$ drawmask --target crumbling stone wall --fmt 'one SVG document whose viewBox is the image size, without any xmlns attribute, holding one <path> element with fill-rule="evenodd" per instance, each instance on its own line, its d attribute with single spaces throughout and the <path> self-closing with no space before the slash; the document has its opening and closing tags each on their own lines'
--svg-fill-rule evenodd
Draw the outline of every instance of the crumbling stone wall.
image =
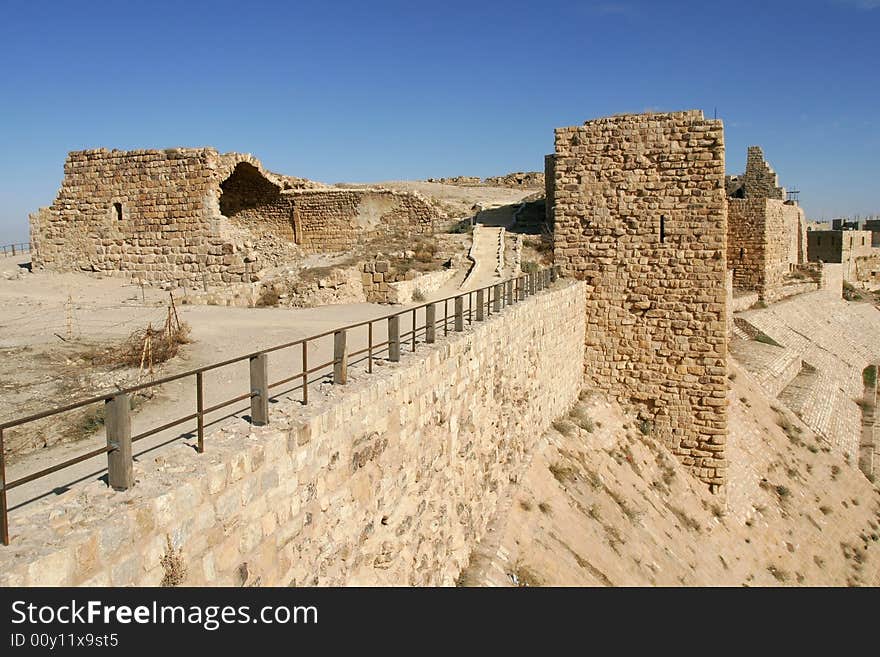
<svg viewBox="0 0 880 657">
<path fill-rule="evenodd" d="M 489 177 L 482 179 L 477 176 L 459 176 L 439 178 L 428 178 L 426 182 L 437 183 L 460 186 L 478 186 L 482 185 L 495 186 L 523 189 L 541 189 L 545 183 L 545 176 L 543 172 L 514 172 L 502 175 Z"/>
<path fill-rule="evenodd" d="M 700 111 L 659 114 L 625 115 L 589 121 L 582 126 L 560 128 L 555 131 L 555 213 L 554 257 L 566 275 L 587 281 L 585 377 L 588 381 L 642 407 L 647 424 L 686 464 L 694 475 L 716 489 L 726 482 L 727 387 L 726 272 L 727 219 L 725 202 L 723 129 L 720 121 L 705 119 Z"/>
<path fill-rule="evenodd" d="M 742 183 L 742 197 L 747 198 L 767 198 L 781 200 L 785 200 L 785 190 L 778 185 L 778 176 L 765 160 L 760 146 L 749 146 L 747 153 L 747 162 L 746 169 L 741 179 Z"/>
<path fill-rule="evenodd" d="M 366 300 L 372 303 L 406 303 L 412 301 L 424 300 L 416 297 L 422 297 L 437 290 L 450 280 L 458 271 L 454 268 L 448 268 L 426 273 L 413 269 L 403 272 L 397 270 L 390 260 L 377 258 L 363 264 L 361 276 Z"/>
<path fill-rule="evenodd" d="M 553 230 L 554 204 L 555 157 L 553 153 L 545 156 L 545 220 L 551 231 Z"/>
<path fill-rule="evenodd" d="M 220 236 L 215 218 L 219 217 L 219 156 L 213 148 L 124 151 L 102 149 L 71 152 L 65 162 L 63 183 L 54 204 L 30 216 L 34 267 L 119 273 L 147 282 L 174 280 L 221 283 L 247 282 L 256 279 L 256 267 L 246 262 L 233 246 Z"/>
<path fill-rule="evenodd" d="M 545 176 L 544 172 L 533 171 L 535 172 L 515 172 L 499 176 L 487 177 L 483 183 L 487 185 L 514 188 L 525 188 L 540 189 L 544 187 L 545 183 Z"/>
<path fill-rule="evenodd" d="M 728 202 L 728 223 L 727 256 L 728 265 L 734 272 L 734 288 L 757 291 L 762 300 L 777 295 L 780 288 L 785 284 L 787 275 L 797 266 L 806 262 L 806 224 L 803 211 L 799 206 L 774 199 L 758 198 L 737 199 L 732 197 Z"/>
<path fill-rule="evenodd" d="M 276 263 L 273 252 L 288 252 L 287 246 L 300 245 L 299 253 L 320 253 L 345 250 L 387 233 L 433 233 L 434 219 L 444 216 L 420 194 L 377 189 L 349 190 L 316 186 L 300 179 L 268 173 L 254 156 L 234 153 L 221 155 L 211 148 L 128 151 L 91 150 L 69 153 L 62 186 L 53 205 L 30 216 L 34 267 L 107 272 L 145 281 L 195 285 L 252 283 L 260 279 L 266 267 Z M 261 250 L 258 243 L 269 243 L 271 248 Z"/>
<path fill-rule="evenodd" d="M 495 314 L 462 334 L 438 335 L 437 346 L 420 344 L 415 354 L 405 350 L 400 364 L 387 363 L 369 376 L 361 371 L 323 400 L 316 394 L 304 410 L 295 400 L 274 405 L 269 427 L 240 425 L 206 435 L 207 452 L 200 455 L 189 449 L 167 449 L 160 459 L 144 459 L 134 464 L 137 483 L 129 492 L 115 493 L 98 480 L 79 486 L 75 494 L 53 496 L 10 515 L 12 546 L 0 549 L 0 586 L 71 585 L 158 586 L 164 576 L 161 561 L 169 537 L 187 567 L 186 585 L 452 585 L 482 537 L 511 481 L 515 481 L 550 423 L 567 412 L 582 386 L 585 303 L 584 283 L 561 280 L 552 288 Z"/>
<path fill-rule="evenodd" d="M 243 208 L 227 216 L 233 225 L 247 231 L 247 233 L 255 238 L 271 238 L 282 239 L 292 244 L 297 244 L 297 236 L 295 232 L 295 205 L 291 192 L 281 193 L 270 203 Z"/>
<path fill-rule="evenodd" d="M 859 257 L 854 260 L 853 273 L 855 281 L 880 283 L 880 248 L 874 247 L 872 254 Z"/>
<path fill-rule="evenodd" d="M 350 250 L 357 245 L 387 234 L 431 234 L 434 229 L 434 220 L 439 214 L 421 195 L 381 189 L 330 189 L 326 190 L 305 190 L 288 194 L 294 206 L 293 222 L 296 241 L 305 252 L 316 253 Z"/>
</svg>

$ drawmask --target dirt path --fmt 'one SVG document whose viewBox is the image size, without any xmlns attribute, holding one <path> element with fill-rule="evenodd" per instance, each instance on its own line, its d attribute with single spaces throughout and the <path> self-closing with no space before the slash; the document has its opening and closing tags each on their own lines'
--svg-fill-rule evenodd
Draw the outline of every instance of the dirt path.
<svg viewBox="0 0 880 657">
<path fill-rule="evenodd" d="M 86 274 L 41 272 L 18 275 L 18 263 L 11 257 L 0 259 L 0 345 L 5 365 L 0 375 L 0 420 L 9 420 L 128 385 L 131 381 L 110 377 L 99 387 L 67 355 L 97 344 L 115 344 L 149 322 L 160 327 L 166 312 L 168 293 Z M 353 304 L 302 309 L 286 308 L 233 308 L 214 306 L 178 306 L 179 318 L 190 325 L 192 343 L 184 347 L 182 354 L 156 372 L 156 377 L 185 371 L 367 319 L 385 316 L 400 306 Z M 195 377 L 189 378 L 163 386 L 159 393 L 134 412 L 132 430 L 134 435 L 195 411 Z M 104 445 L 105 437 L 99 423 L 97 432 L 82 441 L 39 449 L 15 460 L 7 469 L 9 481 Z M 8 494 L 13 508 L 82 480 L 99 476 L 105 462 L 99 457 L 12 490 Z M 245 393 L 249 384 L 247 361 L 204 374 L 206 407 Z M 301 348 L 278 351 L 269 356 L 270 383 L 301 371 Z M 164 443 L 194 429 L 193 421 L 136 442 L 135 451 L 143 459 Z M 209 415 L 210 430 L 225 422 L 242 422 L 248 406 L 244 402 Z M 310 345 L 308 356 L 310 368 L 332 359 L 332 335 Z M 349 335 L 350 351 L 367 347 L 367 330 L 365 326 Z M 68 417 L 53 425 L 47 422 L 42 441 L 50 444 L 55 436 L 47 433 L 65 430 L 70 422 Z M 386 322 L 374 325 L 374 341 L 385 341 Z M 401 331 L 410 331 L 411 314 L 401 318 Z M 313 398 L 320 394 L 318 382 L 309 388 Z M 281 396 L 295 383 L 271 391 Z M 69 324 L 74 337 L 65 343 Z M 320 379 L 325 370 L 311 375 L 314 380 Z M 299 390 L 289 393 L 299 399 Z"/>
<path fill-rule="evenodd" d="M 350 323 L 383 316 L 391 312 L 393 307 L 368 304 L 359 304 L 306 309 L 236 309 L 200 306 L 183 309 L 182 318 L 193 326 L 194 342 L 187 351 L 186 356 L 167 370 L 168 374 L 189 369 L 322 332 Z M 158 395 L 132 415 L 133 436 L 194 412 L 196 405 L 194 376 L 162 386 Z M 49 494 L 59 494 L 75 483 L 100 477 L 106 464 L 103 458 L 97 457 L 9 491 L 9 502 L 12 510 Z M 105 441 L 103 428 L 84 440 L 34 452 L 18 460 L 8 469 L 7 478 L 12 480 L 102 446 Z M 248 363 L 244 361 L 204 374 L 205 406 L 210 406 L 245 393 L 249 386 Z M 193 420 L 143 439 L 135 444 L 135 458 L 154 458 L 157 449 L 184 436 L 187 444 L 195 444 Z M 301 347 L 270 353 L 269 358 L 269 383 L 282 380 L 302 370 Z M 244 401 L 209 414 L 206 420 L 206 434 L 228 423 L 245 422 L 250 406 Z M 331 335 L 310 344 L 308 354 L 310 369 L 333 359 Z M 310 399 L 314 401 L 327 389 L 326 376 L 333 369 L 328 366 L 310 376 Z M 301 399 L 298 380 L 271 390 L 274 400 L 283 398 Z M 349 352 L 367 347 L 367 327 L 349 332 Z M 378 343 L 387 340 L 387 322 L 376 322 L 374 326 L 374 341 Z M 411 331 L 412 316 L 408 313 L 401 318 L 401 332 Z M 417 323 L 424 323 L 424 311 L 418 311 Z M 361 360 L 352 363 L 352 367 L 364 367 Z M 378 358 L 385 359 L 388 353 L 380 353 Z"/>
<path fill-rule="evenodd" d="M 499 280 L 502 263 L 504 243 L 503 237 L 504 229 L 500 227 L 490 227 L 479 225 L 474 228 L 473 239 L 473 245 L 470 252 L 470 257 L 474 261 L 474 265 L 464 280 L 461 286 L 461 290 L 470 290 L 490 284 L 495 280 Z"/>
</svg>

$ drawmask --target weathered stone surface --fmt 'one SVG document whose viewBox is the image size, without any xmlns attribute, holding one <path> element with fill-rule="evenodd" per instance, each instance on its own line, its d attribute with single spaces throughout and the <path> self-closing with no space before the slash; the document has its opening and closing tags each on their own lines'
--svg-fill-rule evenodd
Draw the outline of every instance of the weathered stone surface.
<svg viewBox="0 0 880 657">
<path fill-rule="evenodd" d="M 63 183 L 53 205 L 30 215 L 33 264 L 36 268 L 103 272 L 149 283 L 200 286 L 252 283 L 261 279 L 266 268 L 293 254 L 344 251 L 389 232 L 431 233 L 442 212 L 418 193 L 365 188 L 345 190 L 266 172 L 258 160 L 249 154 L 230 153 L 222 155 L 212 148 L 123 151 L 101 149 L 70 152 L 67 158 Z"/>
<path fill-rule="evenodd" d="M 386 364 L 370 376 L 353 370 L 343 392 L 314 400 L 305 409 L 293 400 L 273 405 L 270 426 L 256 428 L 243 424 L 208 434 L 204 455 L 170 445 L 158 470 L 140 473 L 135 488 L 116 494 L 97 481 L 85 485 L 73 495 L 43 500 L 27 512 L 11 514 L 12 547 L 0 550 L 0 585 L 158 585 L 163 578 L 161 562 L 169 539 L 186 564 L 188 585 L 307 585 L 364 584 L 432 585 L 453 583 L 483 534 L 508 484 L 515 479 L 551 421 L 568 411 L 582 387 L 586 284 L 565 280 L 466 329 L 405 354 L 400 364 Z M 77 518 L 75 533 L 66 525 L 52 527 L 48 517 Z"/>
<path fill-rule="evenodd" d="M 692 455 L 727 432 L 727 410 L 723 400 L 727 387 L 726 273 L 727 227 L 725 198 L 723 129 L 720 120 L 706 120 L 699 110 L 673 113 L 614 116 L 556 130 L 553 162 L 554 258 L 566 274 L 587 282 L 585 378 L 621 398 L 641 404 L 655 431 L 689 466 L 694 475 L 714 487 L 724 475 L 720 468 L 700 464 Z M 684 365 L 687 375 L 677 372 Z"/>
<path fill-rule="evenodd" d="M 732 197 L 728 202 L 728 237 L 727 258 L 728 266 L 733 272 L 733 286 L 740 290 L 756 291 L 762 300 L 770 301 L 780 296 L 787 277 L 794 269 L 807 262 L 807 233 L 804 212 L 799 206 L 773 199 L 759 198 L 737 199 Z"/>
</svg>

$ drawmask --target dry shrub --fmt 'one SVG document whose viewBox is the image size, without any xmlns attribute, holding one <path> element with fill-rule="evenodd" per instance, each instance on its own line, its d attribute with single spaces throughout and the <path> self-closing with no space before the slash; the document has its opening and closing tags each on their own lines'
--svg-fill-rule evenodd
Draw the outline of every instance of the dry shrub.
<svg viewBox="0 0 880 657">
<path fill-rule="evenodd" d="M 570 413 L 573 423 L 580 427 L 582 429 L 590 433 L 594 431 L 596 427 L 596 423 L 591 418 L 587 409 L 581 406 L 576 406 Z"/>
<path fill-rule="evenodd" d="M 125 365 L 135 367 L 140 366 L 144 351 L 144 345 L 149 337 L 149 352 L 147 357 L 152 359 L 153 365 L 168 361 L 179 353 L 181 345 L 189 343 L 190 326 L 184 322 L 175 328 L 168 331 L 161 329 L 148 328 L 134 331 L 123 344 L 119 356 L 119 362 Z"/>
<path fill-rule="evenodd" d="M 278 306 L 280 300 L 280 296 L 277 290 L 270 286 L 262 288 L 259 295 L 254 303 L 255 307 L 274 307 Z"/>
<path fill-rule="evenodd" d="M 83 356 L 92 363 L 113 367 L 137 367 L 154 365 L 168 361 L 179 353 L 181 345 L 189 343 L 190 326 L 186 323 L 182 322 L 174 328 L 155 328 L 151 326 L 133 331 L 122 343 L 117 346 L 87 353 Z"/>
<path fill-rule="evenodd" d="M 164 555 L 161 557 L 160 562 L 164 572 L 161 584 L 164 587 L 173 587 L 181 585 L 187 576 L 187 568 L 182 555 L 182 550 L 175 550 L 172 544 L 170 537 L 166 535 L 166 549 Z"/>
<path fill-rule="evenodd" d="M 420 262 L 427 263 L 433 262 L 437 251 L 437 244 L 435 240 L 423 239 L 419 239 L 414 246 L 414 259 Z"/>
</svg>

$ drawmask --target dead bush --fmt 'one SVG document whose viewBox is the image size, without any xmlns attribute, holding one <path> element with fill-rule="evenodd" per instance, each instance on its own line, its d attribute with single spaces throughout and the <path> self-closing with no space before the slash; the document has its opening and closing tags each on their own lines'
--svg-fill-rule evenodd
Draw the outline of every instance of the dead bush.
<svg viewBox="0 0 880 657">
<path fill-rule="evenodd" d="M 271 287 L 263 287 L 254 303 L 255 307 L 277 307 L 280 300 L 280 296 L 277 290 L 270 286 Z"/>
<path fill-rule="evenodd" d="M 170 537 L 166 535 L 166 550 L 160 560 L 164 573 L 161 585 L 165 587 L 173 587 L 181 585 L 187 576 L 187 569 L 182 554 L 182 550 L 175 550 L 172 544 Z"/>
<path fill-rule="evenodd" d="M 589 415 L 586 409 L 580 406 L 576 406 L 572 411 L 570 415 L 574 423 L 582 429 L 590 433 L 592 433 L 595 429 L 595 423 Z"/>
<path fill-rule="evenodd" d="M 178 355 L 181 346 L 190 342 L 190 327 L 185 321 L 173 327 L 155 328 L 151 326 L 133 331 L 120 345 L 88 352 L 82 356 L 94 364 L 108 366 L 113 368 L 150 366 L 163 363 Z"/>
<path fill-rule="evenodd" d="M 572 422 L 563 419 L 561 420 L 556 420 L 552 422 L 552 427 L 565 436 L 570 437 L 576 435 L 575 426 Z"/>
</svg>

